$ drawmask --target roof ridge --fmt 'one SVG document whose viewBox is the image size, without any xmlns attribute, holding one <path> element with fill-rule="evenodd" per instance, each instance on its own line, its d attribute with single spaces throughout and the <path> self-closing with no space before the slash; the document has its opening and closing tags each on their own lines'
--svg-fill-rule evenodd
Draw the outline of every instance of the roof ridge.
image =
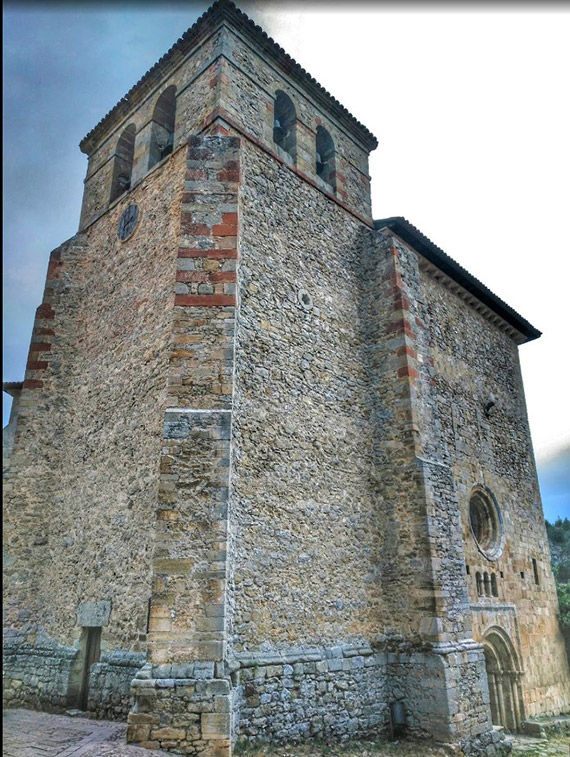
<svg viewBox="0 0 570 757">
<path fill-rule="evenodd" d="M 102 131 L 120 111 L 130 105 L 134 94 L 149 81 L 158 70 L 162 66 L 178 51 L 183 52 L 184 46 L 192 41 L 209 21 L 214 20 L 219 15 L 221 20 L 226 17 L 228 13 L 233 15 L 266 43 L 267 47 L 271 48 L 284 58 L 290 73 L 305 79 L 316 88 L 318 93 L 331 101 L 334 107 L 357 128 L 364 136 L 368 147 L 372 150 L 378 145 L 377 139 L 370 130 L 351 114 L 345 106 L 332 95 L 257 24 L 231 0 L 216 0 L 129 90 L 80 142 L 80 149 L 87 154 L 91 143 L 97 133 Z"/>
</svg>

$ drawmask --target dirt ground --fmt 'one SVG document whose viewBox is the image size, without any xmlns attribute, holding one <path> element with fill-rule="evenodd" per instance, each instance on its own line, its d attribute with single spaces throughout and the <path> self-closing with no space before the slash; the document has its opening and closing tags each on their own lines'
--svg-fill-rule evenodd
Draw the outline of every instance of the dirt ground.
<svg viewBox="0 0 570 757">
<path fill-rule="evenodd" d="M 362 741 L 336 745 L 318 744 L 314 743 L 290 747 L 277 747 L 270 745 L 259 747 L 244 747 L 239 745 L 236 751 L 236 756 L 251 757 L 450 757 L 451 751 L 444 748 L 426 745 L 419 742 L 410 742 L 406 741 L 390 742 L 383 740 Z M 548 740 L 521 736 L 507 737 L 507 741 L 512 744 L 512 756 L 531 757 L 570 757 L 570 740 L 568 736 L 551 736 Z"/>
<path fill-rule="evenodd" d="M 20 709 L 4 711 L 3 726 L 3 757 L 152 757 L 168 757 L 167 753 L 157 750 L 153 751 L 125 745 L 126 726 L 122 723 L 94 720 L 81 717 L 71 717 Z M 235 751 L 236 757 L 448 757 L 455 753 L 447 749 L 417 742 L 404 741 L 392 742 L 379 739 L 331 745 L 312 742 L 304 745 L 280 747 L 269 745 L 253 747 L 238 745 Z M 569 736 L 554 736 L 550 740 L 518 736 L 506 738 L 513 744 L 512 757 L 570 757 Z"/>
</svg>

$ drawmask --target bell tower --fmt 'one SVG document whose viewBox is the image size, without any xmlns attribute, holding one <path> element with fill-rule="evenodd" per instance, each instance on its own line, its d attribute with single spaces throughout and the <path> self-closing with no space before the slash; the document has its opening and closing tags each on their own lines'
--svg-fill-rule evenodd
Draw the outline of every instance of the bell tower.
<svg viewBox="0 0 570 757">
<path fill-rule="evenodd" d="M 80 143 L 88 163 L 78 234 L 51 253 L 44 295 L 35 320 L 5 488 L 5 676 L 7 703 L 59 710 L 79 705 L 95 716 L 127 720 L 129 743 L 207 757 L 229 757 L 236 740 L 286 742 L 374 737 L 390 728 L 461 747 L 464 754 L 498 754 L 499 726 L 520 727 L 526 712 L 560 712 L 568 703 L 567 664 L 556 636 L 555 595 L 539 553 L 543 531 L 516 348 L 540 333 L 401 217 L 372 221 L 367 157 L 378 143 L 369 131 L 229 0 L 217 0 Z M 539 631 L 514 572 L 534 576 L 533 595 L 544 622 Z M 515 585 L 520 603 L 501 602 Z"/>
</svg>

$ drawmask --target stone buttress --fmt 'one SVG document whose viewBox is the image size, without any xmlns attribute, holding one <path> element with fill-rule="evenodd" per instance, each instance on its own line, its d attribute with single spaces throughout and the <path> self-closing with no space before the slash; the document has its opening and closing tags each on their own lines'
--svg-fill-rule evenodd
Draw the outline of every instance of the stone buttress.
<svg viewBox="0 0 570 757">
<path fill-rule="evenodd" d="M 419 314 L 419 279 L 418 256 L 394 237 L 378 231 L 367 260 L 366 319 L 368 326 L 368 360 L 372 408 L 372 431 L 376 439 L 373 484 L 385 510 L 386 521 L 382 557 L 382 586 L 388 610 L 387 626 L 379 642 L 387 654 L 386 672 L 391 701 L 402 703 L 408 729 L 419 736 L 430 736 L 441 742 L 462 743 L 467 751 L 477 751 L 499 739 L 490 726 L 482 645 L 473 642 L 470 621 L 471 614 L 465 589 L 462 531 L 453 476 L 442 447 L 429 441 L 437 432 L 437 419 L 430 414 L 430 361 L 423 334 L 425 326 Z M 382 421 L 389 415 L 389 425 Z"/>
<path fill-rule="evenodd" d="M 168 407 L 165 414 L 149 622 L 148 661 L 132 683 L 133 706 L 128 718 L 128 742 L 151 748 L 164 747 L 191 753 L 204 750 L 210 756 L 230 753 L 230 681 L 225 667 L 227 555 L 231 418 L 238 245 L 238 193 L 240 170 L 240 138 L 214 135 L 190 138 L 182 199 L 175 290 L 172 338 L 167 385 Z"/>
</svg>

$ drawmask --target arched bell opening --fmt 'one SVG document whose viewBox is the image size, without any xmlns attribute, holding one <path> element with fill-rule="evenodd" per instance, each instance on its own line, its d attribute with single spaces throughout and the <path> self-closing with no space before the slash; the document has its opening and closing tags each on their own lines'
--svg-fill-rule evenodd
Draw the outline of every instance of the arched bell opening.
<svg viewBox="0 0 570 757">
<path fill-rule="evenodd" d="M 292 100 L 283 91 L 277 90 L 274 101 L 274 117 L 273 140 L 276 144 L 294 159 L 296 155 L 296 111 Z"/>
<path fill-rule="evenodd" d="M 133 166 L 136 132 L 136 128 L 134 124 L 129 124 L 124 130 L 118 140 L 115 152 L 110 198 L 111 203 L 130 188 Z"/>
<path fill-rule="evenodd" d="M 176 111 L 176 87 L 172 85 L 163 91 L 157 101 L 153 111 L 150 144 L 149 149 L 149 161 L 148 166 L 149 170 L 159 162 L 172 153 L 174 140 Z"/>
<path fill-rule="evenodd" d="M 332 138 L 328 131 L 319 125 L 316 131 L 316 174 L 334 191 L 336 188 L 336 167 L 335 146 Z"/>
<path fill-rule="evenodd" d="M 524 720 L 524 710 L 521 685 L 521 679 L 522 673 L 516 651 L 509 637 L 502 629 L 496 627 L 489 630 L 483 639 L 483 643 L 493 725 L 503 726 L 507 731 L 512 732 L 520 731 Z"/>
</svg>

